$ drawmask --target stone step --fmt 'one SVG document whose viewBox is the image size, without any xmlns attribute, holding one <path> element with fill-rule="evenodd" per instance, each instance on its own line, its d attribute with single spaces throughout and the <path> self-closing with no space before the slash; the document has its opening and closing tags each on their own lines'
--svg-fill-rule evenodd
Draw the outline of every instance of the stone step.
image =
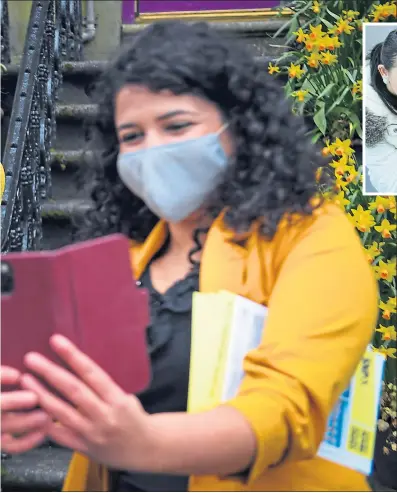
<svg viewBox="0 0 397 493">
<path fill-rule="evenodd" d="M 279 16 L 275 15 L 274 16 L 270 16 L 266 19 L 256 20 L 234 21 L 223 21 L 211 20 L 210 22 L 211 26 L 226 34 L 249 37 L 254 36 L 268 36 L 277 34 L 282 36 L 284 32 L 283 27 L 288 28 L 287 23 L 290 17 L 286 16 L 277 17 Z M 145 29 L 149 23 L 139 22 L 132 24 L 123 24 L 122 29 L 122 34 L 136 34 Z M 187 22 L 195 22 L 190 20 Z"/>
<path fill-rule="evenodd" d="M 51 151 L 51 166 L 54 168 L 58 168 L 64 171 L 69 170 L 67 169 L 74 170 L 79 169 L 84 163 L 87 159 L 92 159 L 93 154 L 92 151 L 86 150 L 55 150 L 57 149 Z"/>
<path fill-rule="evenodd" d="M 86 76 L 90 78 L 94 78 L 100 75 L 105 70 L 108 65 L 108 61 L 94 60 L 90 60 L 86 61 L 69 61 L 62 64 L 64 78 L 78 78 L 82 76 Z M 2 79 L 6 80 L 9 78 L 14 78 L 18 76 L 20 66 L 15 64 L 6 65 L 6 71 L 2 75 Z M 275 55 L 263 54 L 255 57 L 258 63 L 262 63 L 266 64 L 275 60 Z M 131 32 L 136 34 L 140 30 L 131 28 Z M 275 39 L 275 47 L 282 47 L 278 43 Z"/>
<path fill-rule="evenodd" d="M 78 120 L 80 121 L 92 118 L 97 114 L 97 104 L 76 104 L 72 103 L 70 104 L 58 104 L 56 107 L 56 113 L 57 119 L 62 120 Z"/>
<path fill-rule="evenodd" d="M 259 56 L 277 56 L 287 49 L 284 44 L 285 38 L 287 31 L 287 23 L 290 17 L 280 17 L 276 16 L 265 17 L 260 20 L 232 21 L 223 21 L 209 20 L 210 24 L 220 31 L 226 36 L 241 39 L 248 43 Z M 147 23 L 141 23 L 122 25 L 122 43 L 140 32 L 147 26 Z"/>
<path fill-rule="evenodd" d="M 88 199 L 78 199 L 73 198 L 69 199 L 61 199 L 63 200 L 50 199 L 46 201 L 42 204 L 42 215 L 43 219 L 56 221 L 61 220 L 69 219 L 73 216 L 74 217 L 83 216 L 91 207 L 91 201 Z"/>
<path fill-rule="evenodd" d="M 72 454 L 70 450 L 52 446 L 50 447 L 40 447 L 22 454 L 7 456 L 1 460 L 1 483 L 2 491 L 10 491 L 21 492 L 34 491 L 49 492 L 62 491 L 62 487 L 67 473 Z"/>
<path fill-rule="evenodd" d="M 69 77 L 79 76 L 83 74 L 89 76 L 94 77 L 99 75 L 106 67 L 108 63 L 106 61 L 94 60 L 88 60 L 86 61 L 73 61 L 63 62 L 62 67 L 63 75 Z M 17 77 L 19 72 L 20 64 L 11 64 L 6 66 L 6 72 L 2 73 L 2 78 Z"/>
<path fill-rule="evenodd" d="M 62 68 L 64 77 L 72 77 L 84 75 L 95 77 L 99 75 L 107 68 L 108 62 L 99 60 L 89 60 L 85 61 L 69 61 L 62 64 Z"/>
</svg>

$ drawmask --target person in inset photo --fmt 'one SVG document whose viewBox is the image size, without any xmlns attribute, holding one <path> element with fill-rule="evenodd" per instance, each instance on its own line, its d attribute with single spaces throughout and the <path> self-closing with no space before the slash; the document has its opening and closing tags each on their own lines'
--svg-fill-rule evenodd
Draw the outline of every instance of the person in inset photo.
<svg viewBox="0 0 397 493">
<path fill-rule="evenodd" d="M 365 188 L 364 193 L 397 194 L 397 28 L 388 33 L 383 42 L 378 43 L 368 52 L 364 73 L 365 140 Z M 370 43 L 371 31 L 382 29 L 382 27 L 367 26 L 367 47 Z"/>
</svg>

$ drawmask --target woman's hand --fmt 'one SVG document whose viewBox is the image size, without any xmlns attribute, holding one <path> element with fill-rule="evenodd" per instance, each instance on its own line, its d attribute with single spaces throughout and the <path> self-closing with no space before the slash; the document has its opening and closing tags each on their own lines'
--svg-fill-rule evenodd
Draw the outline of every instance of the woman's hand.
<svg viewBox="0 0 397 493">
<path fill-rule="evenodd" d="M 17 390 L 1 393 L 1 448 L 3 452 L 14 454 L 25 452 L 39 445 L 46 438 L 46 429 L 50 422 L 48 414 L 41 410 L 31 410 L 38 405 L 38 397 L 34 392 L 27 390 Z M 9 367 L 1 366 L 1 385 L 6 385 L 15 386 L 19 384 L 21 375 L 18 371 Z"/>
<path fill-rule="evenodd" d="M 24 361 L 27 367 L 59 392 L 70 403 L 66 402 L 49 391 L 32 374 L 24 374 L 21 378 L 22 387 L 38 396 L 39 405 L 54 419 L 47 430 L 48 436 L 61 445 L 83 453 L 95 460 L 108 466 L 120 469 L 128 469 L 145 470 L 150 459 L 151 450 L 153 443 L 151 429 L 149 425 L 150 417 L 144 410 L 136 397 L 127 394 L 97 365 L 68 340 L 62 336 L 53 336 L 50 342 L 57 355 L 74 371 L 75 375 L 36 353 L 27 354 Z"/>
</svg>

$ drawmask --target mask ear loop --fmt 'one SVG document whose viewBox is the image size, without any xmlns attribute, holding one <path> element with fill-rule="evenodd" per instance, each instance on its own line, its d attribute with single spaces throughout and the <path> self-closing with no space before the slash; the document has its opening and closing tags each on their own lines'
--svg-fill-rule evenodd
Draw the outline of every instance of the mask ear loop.
<svg viewBox="0 0 397 493">
<path fill-rule="evenodd" d="M 217 134 L 218 136 L 226 130 L 229 126 L 229 122 L 226 122 L 226 123 L 222 125 L 220 129 L 216 132 L 216 136 Z"/>
</svg>

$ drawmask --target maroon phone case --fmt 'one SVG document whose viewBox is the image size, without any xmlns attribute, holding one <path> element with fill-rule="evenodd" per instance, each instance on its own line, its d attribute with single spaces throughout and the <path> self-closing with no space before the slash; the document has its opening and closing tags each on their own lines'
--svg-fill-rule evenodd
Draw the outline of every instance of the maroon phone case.
<svg viewBox="0 0 397 493">
<path fill-rule="evenodd" d="M 3 255 L 2 261 L 10 267 L 13 278 L 13 288 L 11 293 L 1 295 L 2 320 L 1 349 L 2 364 L 26 371 L 23 362 L 24 355 L 31 351 L 39 352 L 54 361 L 60 362 L 48 344 L 50 336 L 56 333 L 66 336 L 108 373 L 126 393 L 139 393 L 147 387 L 150 379 L 150 367 L 146 344 L 146 328 L 149 322 L 148 293 L 136 287 L 131 270 L 128 239 L 120 234 L 106 237 L 73 245 L 49 252 L 28 252 Z"/>
</svg>

